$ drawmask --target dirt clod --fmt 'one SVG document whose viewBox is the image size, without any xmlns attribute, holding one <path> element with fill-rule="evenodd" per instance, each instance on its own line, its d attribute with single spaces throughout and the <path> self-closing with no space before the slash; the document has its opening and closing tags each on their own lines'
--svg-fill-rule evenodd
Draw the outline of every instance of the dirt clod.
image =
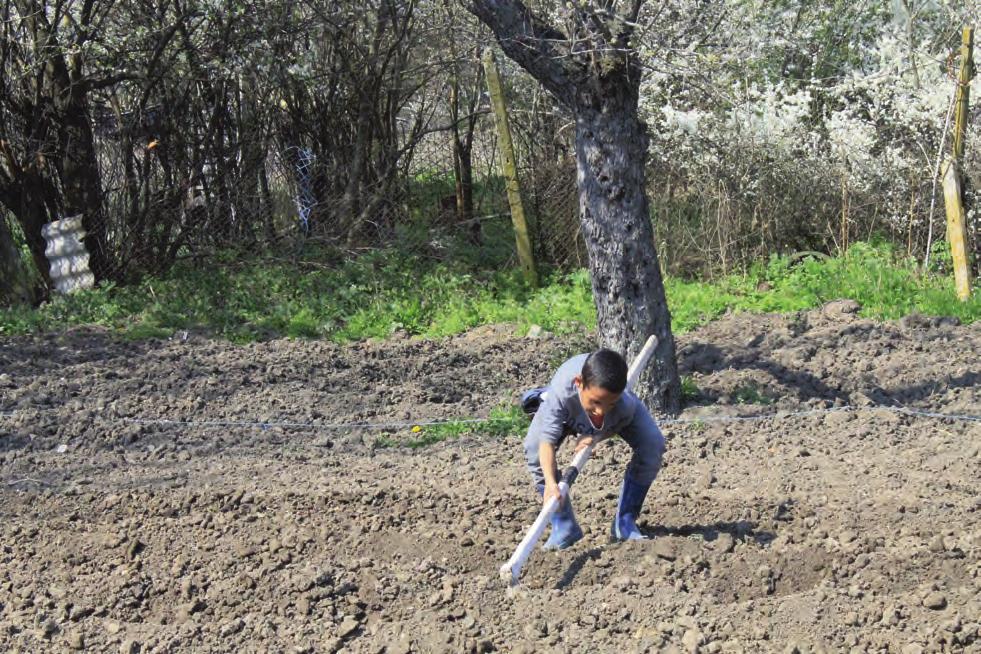
<svg viewBox="0 0 981 654">
<path fill-rule="evenodd" d="M 658 539 L 653 544 L 651 550 L 658 557 L 667 561 L 675 561 L 677 557 L 674 546 L 666 539 Z"/>
<path fill-rule="evenodd" d="M 68 647 L 74 650 L 83 650 L 85 647 L 85 640 L 82 633 L 76 631 L 69 633 L 67 640 Z"/>
<path fill-rule="evenodd" d="M 681 641 L 687 652 L 694 654 L 694 653 L 698 652 L 703 641 L 703 635 L 696 629 L 687 629 L 683 635 Z"/>
<path fill-rule="evenodd" d="M 924 607 L 934 610 L 939 610 L 944 609 L 947 605 L 947 600 L 944 594 L 940 592 L 934 591 L 924 597 L 922 603 Z"/>
<path fill-rule="evenodd" d="M 339 638 L 346 638 L 359 628 L 360 625 L 358 621 L 352 617 L 348 616 L 343 619 L 343 621 L 338 625 L 336 633 Z"/>
</svg>

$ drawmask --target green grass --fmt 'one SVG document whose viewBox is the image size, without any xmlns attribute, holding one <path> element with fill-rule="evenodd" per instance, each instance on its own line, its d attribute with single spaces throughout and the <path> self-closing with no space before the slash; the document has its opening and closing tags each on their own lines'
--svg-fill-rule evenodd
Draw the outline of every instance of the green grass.
<svg viewBox="0 0 981 654">
<path fill-rule="evenodd" d="M 517 270 L 476 265 L 472 262 L 441 262 L 415 253 L 415 248 L 376 251 L 352 260 L 341 260 L 331 251 L 304 252 L 302 264 L 290 259 L 246 259 L 230 252 L 209 266 L 181 262 L 167 276 L 124 287 L 110 286 L 55 299 L 39 308 L 0 309 L 0 334 L 8 335 L 57 330 L 79 325 L 100 325 L 129 338 L 163 337 L 183 329 L 199 329 L 238 342 L 283 336 L 325 338 L 342 342 L 373 337 L 384 338 L 397 330 L 428 337 L 445 336 L 490 323 L 515 323 L 521 331 L 535 323 L 557 334 L 594 329 L 596 321 L 588 273 L 546 274 L 541 288 L 529 288 Z M 946 276 L 920 274 L 913 263 L 896 259 L 888 246 L 859 243 L 843 257 L 791 263 L 780 256 L 745 273 L 711 281 L 665 280 L 675 333 L 684 333 L 729 311 L 792 312 L 811 308 L 833 299 L 850 298 L 860 302 L 864 316 L 893 320 L 914 311 L 929 315 L 955 316 L 967 324 L 981 316 L 981 300 L 977 291 L 968 303 L 954 297 L 952 281 Z"/>
<path fill-rule="evenodd" d="M 511 435 L 518 434 L 526 430 L 529 422 L 528 418 L 518 406 L 502 404 L 491 411 L 487 419 L 476 421 L 449 421 L 436 424 L 415 427 L 410 431 L 414 436 L 402 441 L 383 436 L 375 442 L 375 447 L 380 448 L 403 446 L 415 449 L 468 435 L 479 435 L 502 438 Z"/>
<path fill-rule="evenodd" d="M 667 279 L 666 287 L 675 333 L 684 333 L 729 311 L 773 312 L 786 313 L 814 308 L 834 299 L 853 299 L 862 306 L 861 315 L 882 320 L 899 318 L 914 312 L 937 316 L 953 316 L 967 324 L 981 317 L 981 288 L 976 287 L 970 300 L 962 302 L 955 297 L 952 278 L 935 274 L 922 275 L 914 262 L 895 258 L 889 245 L 857 243 L 843 256 L 819 260 L 810 258 L 793 265 L 787 257 L 775 257 L 765 264 L 758 265 L 745 274 L 728 276 L 713 282 L 704 282 Z"/>
<path fill-rule="evenodd" d="M 687 375 L 681 377 L 681 387 L 682 397 L 684 401 L 689 402 L 697 399 L 700 395 L 700 391 L 693 377 Z"/>
<path fill-rule="evenodd" d="M 437 262 L 394 250 L 376 252 L 332 266 L 299 266 L 291 261 L 222 262 L 202 271 L 199 265 L 179 264 L 168 275 L 123 288 L 110 286 L 56 298 L 37 309 L 21 307 L 0 310 L 0 334 L 18 334 L 62 329 L 78 325 L 99 325 L 133 338 L 168 335 L 180 329 L 203 329 L 238 343 L 280 336 L 326 338 L 340 342 L 391 335 L 396 330 L 432 337 L 454 334 L 482 324 L 511 321 L 523 328 L 537 323 L 548 330 L 563 333 L 595 320 L 587 274 L 553 275 L 541 289 L 528 288 L 516 270 L 483 270 Z M 328 252 L 317 254 L 329 262 Z"/>
<path fill-rule="evenodd" d="M 768 405 L 773 403 L 774 399 L 770 397 L 754 383 L 748 383 L 740 386 L 735 389 L 733 396 L 737 404 L 745 404 Z"/>
</svg>

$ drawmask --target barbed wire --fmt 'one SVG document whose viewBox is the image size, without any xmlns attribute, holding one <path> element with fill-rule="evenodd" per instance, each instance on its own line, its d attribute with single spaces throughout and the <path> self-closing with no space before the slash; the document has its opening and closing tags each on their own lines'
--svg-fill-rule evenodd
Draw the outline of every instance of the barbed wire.
<svg viewBox="0 0 981 654">
<path fill-rule="evenodd" d="M 514 417 L 496 417 L 403 421 L 369 423 L 365 422 L 343 423 L 330 425 L 287 421 L 268 421 L 180 420 L 157 418 L 107 418 L 99 416 L 92 421 L 114 424 L 128 424 L 155 425 L 166 427 L 230 427 L 249 428 L 264 432 L 274 428 L 303 430 L 334 433 L 338 431 L 361 429 L 395 430 L 411 428 L 414 433 L 428 427 L 439 427 L 469 425 L 508 424 L 514 422 Z M 663 419 L 658 421 L 659 425 L 698 426 L 709 424 L 751 422 L 797 418 L 844 412 L 870 412 L 883 411 L 921 418 L 974 423 L 981 423 L 981 415 L 959 414 L 924 410 L 901 406 L 872 405 L 861 407 L 846 405 L 838 407 L 830 407 L 800 411 L 789 411 L 739 416 L 702 416 L 690 418 Z M 32 477 L 26 477 L 6 482 L 7 488 L 31 483 L 41 487 L 53 487 L 55 483 Z M 240 452 L 255 449 L 247 444 L 231 444 L 222 451 Z M 0 411 L 0 420 L 13 417 L 24 411 Z M 271 443 L 282 446 L 281 454 L 285 455 L 290 442 Z M 55 449 L 60 453 L 67 452 L 67 444 L 61 444 Z M 36 411 L 53 412 L 58 409 L 43 409 L 39 407 Z M 135 461 L 127 464 L 136 465 Z"/>
<path fill-rule="evenodd" d="M 118 417 L 94 416 L 90 421 L 112 424 L 131 424 L 197 428 L 226 427 L 248 428 L 264 431 L 275 429 L 287 429 L 317 431 L 376 430 L 390 430 L 474 424 L 513 423 L 515 417 L 475 417 L 411 420 L 384 422 L 319 423 L 288 421 L 226 420 L 185 420 L 166 418 Z M 689 418 L 664 418 L 656 421 L 661 425 L 694 425 L 712 423 L 751 422 L 766 420 L 777 420 L 845 412 L 868 412 L 883 411 L 917 417 L 965 422 L 981 422 L 981 415 L 950 413 L 918 409 L 911 407 L 873 404 L 865 406 L 846 405 L 795 411 L 787 411 L 735 416 L 700 416 Z M 22 414 L 59 412 L 57 408 L 32 407 L 26 410 L 22 409 L 0 413 L 0 418 L 14 418 Z"/>
</svg>

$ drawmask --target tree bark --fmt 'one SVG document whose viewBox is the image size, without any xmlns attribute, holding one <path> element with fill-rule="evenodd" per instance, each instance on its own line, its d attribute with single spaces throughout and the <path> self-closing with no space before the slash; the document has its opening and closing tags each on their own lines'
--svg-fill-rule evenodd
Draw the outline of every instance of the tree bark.
<svg viewBox="0 0 981 654">
<path fill-rule="evenodd" d="M 658 338 L 658 345 L 642 383 L 645 393 L 660 409 L 673 412 L 680 407 L 680 383 L 677 377 L 674 342 L 646 194 L 645 167 L 648 138 L 645 126 L 637 120 L 636 113 L 605 107 L 598 111 L 580 111 L 576 118 L 576 153 L 579 190 L 580 218 L 589 258 L 592 285 L 601 343 L 613 345 L 630 360 L 639 352 L 648 336 L 654 333 Z"/>
<path fill-rule="evenodd" d="M 101 179 L 92 131 L 85 100 L 81 99 L 64 108 L 63 142 L 64 146 L 61 164 L 62 168 L 65 210 L 66 214 L 60 218 L 81 214 L 86 235 L 83 242 L 89 254 L 89 267 L 97 281 L 108 279 L 113 275 L 112 256 L 106 237 L 106 218 L 103 212 L 103 199 Z"/>
<path fill-rule="evenodd" d="M 638 353 L 649 335 L 656 334 L 659 342 L 651 365 L 636 389 L 657 410 L 672 414 L 680 410 L 681 396 L 670 318 L 654 238 L 646 190 L 647 127 L 638 118 L 640 68 L 634 54 L 625 47 L 630 37 L 625 27 L 634 24 L 641 3 L 637 1 L 619 19 L 604 19 L 605 12 L 581 12 L 575 40 L 548 24 L 517 0 L 473 0 L 467 8 L 493 30 L 503 51 L 539 81 L 575 118 L 580 217 L 587 248 L 601 344 L 620 351 L 629 360 Z"/>
<path fill-rule="evenodd" d="M 31 281 L 31 277 L 23 262 L 19 251 L 13 241 L 13 236 L 6 218 L 0 213 L 0 307 L 33 303 L 38 296 L 37 289 Z"/>
<path fill-rule="evenodd" d="M 482 240 L 479 221 L 474 221 L 472 152 L 475 127 L 475 114 L 473 106 L 468 112 L 466 130 L 461 130 L 460 108 L 461 102 L 459 77 L 455 72 L 451 81 L 450 106 L 450 116 L 452 124 L 452 134 L 457 223 L 470 225 L 470 239 L 473 244 L 480 245 Z"/>
<path fill-rule="evenodd" d="M 107 278 L 112 271 L 110 250 L 107 243 L 101 181 L 88 107 L 88 88 L 82 77 L 82 59 L 80 55 L 69 56 L 57 33 L 57 26 L 50 23 L 42 6 L 26 0 L 18 0 L 17 8 L 33 37 L 37 69 L 32 87 L 34 111 L 40 117 L 48 117 L 50 133 L 45 136 L 52 151 L 48 154 L 34 153 L 36 159 L 46 158 L 53 166 L 53 170 L 38 165 L 33 167 L 39 177 L 56 175 L 60 183 L 60 216 L 57 211 L 48 211 L 47 220 L 56 220 L 81 214 L 86 235 L 84 242 L 90 256 L 89 265 L 97 281 Z M 36 243 L 43 243 L 36 214 L 31 210 L 28 217 L 18 216 L 34 256 L 38 258 Z M 29 197 L 20 199 L 20 205 L 37 205 L 37 201 Z M 30 185 L 24 181 L 19 186 L 22 192 L 31 193 Z"/>
<path fill-rule="evenodd" d="M 42 227 L 47 221 L 51 209 L 44 200 L 55 196 L 55 190 L 48 185 L 43 176 L 35 171 L 26 171 L 17 167 L 10 176 L 0 179 L 0 203 L 12 214 L 19 224 L 29 251 L 42 280 L 47 288 L 52 288 L 50 273 L 50 265 L 45 254 L 47 245 L 42 235 Z"/>
</svg>

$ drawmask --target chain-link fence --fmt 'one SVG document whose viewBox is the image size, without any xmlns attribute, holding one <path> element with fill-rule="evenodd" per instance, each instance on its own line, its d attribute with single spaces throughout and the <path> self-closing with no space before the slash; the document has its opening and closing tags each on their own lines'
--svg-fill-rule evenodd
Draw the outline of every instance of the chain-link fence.
<svg viewBox="0 0 981 654">
<path fill-rule="evenodd" d="M 288 143 L 271 123 L 253 132 L 230 128 L 221 138 L 197 138 L 162 108 L 139 116 L 95 112 L 92 147 L 97 169 L 96 212 L 84 216 L 85 240 L 97 277 L 123 283 L 168 270 L 177 261 L 192 259 L 205 267 L 216 252 L 237 251 L 243 256 L 256 256 L 313 243 L 353 252 L 366 248 L 410 244 L 418 254 L 439 258 L 455 256 L 464 248 L 481 261 L 504 265 L 513 264 L 513 236 L 494 123 L 486 108 L 479 107 L 467 142 L 461 149 L 453 129 L 436 129 L 400 143 L 401 157 L 384 176 L 348 175 L 355 161 L 345 164 L 307 144 Z M 514 119 L 522 190 L 539 265 L 561 268 L 585 266 L 585 248 L 579 229 L 574 163 L 570 155 L 571 143 L 557 139 L 544 145 L 536 140 L 534 121 L 522 122 Z"/>
</svg>

